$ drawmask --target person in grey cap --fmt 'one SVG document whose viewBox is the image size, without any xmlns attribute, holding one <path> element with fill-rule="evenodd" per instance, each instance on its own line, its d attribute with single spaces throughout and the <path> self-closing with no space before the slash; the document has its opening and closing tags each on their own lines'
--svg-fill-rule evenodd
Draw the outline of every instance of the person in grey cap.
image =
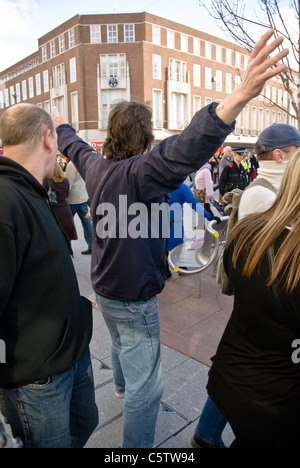
<svg viewBox="0 0 300 468">
<path fill-rule="evenodd" d="M 239 206 L 239 219 L 248 214 L 253 213 L 254 207 L 256 212 L 266 211 L 271 206 L 275 199 L 288 161 L 300 145 L 300 133 L 295 127 L 285 124 L 273 124 L 265 129 L 260 135 L 255 146 L 257 157 L 259 164 L 258 175 L 257 180 L 263 180 L 272 185 L 270 187 L 256 184 L 248 188 L 242 195 Z"/>
<path fill-rule="evenodd" d="M 223 198 L 225 193 L 229 192 L 237 188 L 243 190 L 248 186 L 247 172 L 241 163 L 245 155 L 245 148 L 237 148 L 233 150 L 233 161 L 224 168 L 222 172 L 219 184 L 219 192 Z"/>
</svg>

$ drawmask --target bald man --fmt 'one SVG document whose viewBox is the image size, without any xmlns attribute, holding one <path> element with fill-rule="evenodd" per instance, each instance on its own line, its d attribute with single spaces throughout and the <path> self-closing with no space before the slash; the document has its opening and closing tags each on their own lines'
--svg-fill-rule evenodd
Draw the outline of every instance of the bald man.
<svg viewBox="0 0 300 468">
<path fill-rule="evenodd" d="M 98 412 L 95 404 L 93 380 L 89 350 L 89 344 L 92 332 L 92 309 L 90 301 L 80 296 L 77 280 L 65 236 L 51 208 L 46 190 L 42 186 L 43 179 L 52 178 L 57 152 L 57 136 L 51 116 L 40 107 L 28 104 L 19 104 L 5 111 L 1 120 L 0 133 L 4 154 L 0 159 L 0 322 L 0 339 L 5 345 L 5 362 L 0 363 L 0 397 L 3 402 L 3 411 L 12 429 L 13 436 L 21 439 L 25 448 L 56 448 L 83 447 L 98 423 Z"/>
</svg>

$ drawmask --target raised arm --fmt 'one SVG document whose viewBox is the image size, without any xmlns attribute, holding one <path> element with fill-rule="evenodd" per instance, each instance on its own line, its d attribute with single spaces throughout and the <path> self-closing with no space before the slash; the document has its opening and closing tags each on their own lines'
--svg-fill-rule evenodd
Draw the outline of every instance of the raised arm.
<svg viewBox="0 0 300 468">
<path fill-rule="evenodd" d="M 256 44 L 249 58 L 247 68 L 242 78 L 241 84 L 229 95 L 224 99 L 216 109 L 216 113 L 223 122 L 229 125 L 234 121 L 248 102 L 255 97 L 259 95 L 263 88 L 266 81 L 279 74 L 287 68 L 287 65 L 278 62 L 289 54 L 289 50 L 285 49 L 270 58 L 270 54 L 276 50 L 282 42 L 283 38 L 279 37 L 273 41 L 268 45 L 267 43 L 274 33 L 272 28 L 264 34 Z"/>
</svg>

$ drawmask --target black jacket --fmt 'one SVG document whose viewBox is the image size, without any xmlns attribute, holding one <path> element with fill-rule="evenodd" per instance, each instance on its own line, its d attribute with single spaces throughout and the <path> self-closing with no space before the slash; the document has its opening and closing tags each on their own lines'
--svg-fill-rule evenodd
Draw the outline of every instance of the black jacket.
<svg viewBox="0 0 300 468">
<path fill-rule="evenodd" d="M 300 305 L 300 284 L 290 296 L 282 292 L 283 308 L 277 304 L 271 287 L 264 285 L 269 276 L 269 263 L 266 255 L 250 280 L 243 275 L 243 269 L 246 254 L 242 253 L 235 269 L 232 263 L 233 243 L 224 251 L 224 266 L 234 290 L 234 302 L 233 311 L 218 347 L 209 376 L 208 392 L 221 413 L 230 423 L 235 434 L 247 448 L 293 448 L 298 447 L 300 411 L 299 399 L 300 389 L 300 363 L 293 360 L 293 354 L 299 355 L 300 321 L 299 311 Z M 275 253 L 286 239 L 287 230 L 276 240 Z M 293 347 L 294 339 L 298 345 Z"/>
<path fill-rule="evenodd" d="M 163 202 L 168 206 L 166 197 L 168 193 L 178 188 L 188 175 L 198 169 L 212 156 L 234 127 L 226 125 L 215 114 L 215 103 L 204 108 L 196 114 L 188 127 L 178 136 L 171 137 L 163 141 L 146 154 L 134 156 L 121 161 L 109 160 L 99 155 L 86 143 L 80 139 L 69 125 L 62 125 L 57 128 L 59 150 L 72 160 L 85 181 L 90 200 L 93 224 L 92 284 L 98 294 L 115 300 L 134 301 L 145 300 L 161 292 L 165 283 L 165 266 L 166 236 L 151 219 L 154 209 Z M 142 229 L 147 235 L 134 238 L 127 232 L 130 226 L 134 226 L 140 213 L 128 215 L 128 206 L 133 212 L 140 207 L 143 209 Z M 109 207 L 116 220 L 115 230 L 105 237 L 102 231 L 107 215 L 104 211 L 105 207 Z M 123 200 L 128 203 L 123 205 Z"/>
<path fill-rule="evenodd" d="M 231 191 L 236 188 L 244 190 L 248 184 L 247 174 L 242 164 L 238 165 L 233 161 L 223 169 L 220 179 L 219 186 L 219 190 L 222 196 L 226 193 Z"/>
<path fill-rule="evenodd" d="M 8 158 L 0 157 L 0 340 L 4 341 L 6 349 L 6 363 L 0 363 L 0 387 L 15 387 L 25 385 L 41 379 L 61 373 L 72 367 L 81 357 L 87 349 L 92 333 L 92 313 L 91 303 L 80 296 L 77 280 L 65 237 L 59 224 L 48 202 L 47 192 L 28 171 Z"/>
</svg>

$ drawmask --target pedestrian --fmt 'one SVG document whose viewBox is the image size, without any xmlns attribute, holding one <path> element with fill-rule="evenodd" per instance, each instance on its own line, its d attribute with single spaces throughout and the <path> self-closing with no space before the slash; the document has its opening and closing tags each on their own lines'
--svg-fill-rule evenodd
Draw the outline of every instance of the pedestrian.
<svg viewBox="0 0 300 468">
<path fill-rule="evenodd" d="M 206 163 L 196 172 L 195 185 L 196 190 L 204 191 L 204 200 L 203 205 L 205 210 L 212 216 L 214 215 L 211 209 L 210 202 L 214 200 L 214 193 L 212 177 L 211 170 L 211 165 L 208 163 Z"/>
<path fill-rule="evenodd" d="M 87 244 L 87 249 L 81 252 L 82 255 L 91 255 L 92 251 L 92 223 L 88 216 L 89 210 L 88 199 L 88 195 L 86 189 L 85 183 L 83 179 L 72 162 L 68 160 L 67 166 L 65 171 L 69 184 L 69 194 L 67 200 L 71 208 L 72 213 L 73 217 L 77 214 L 79 216 L 82 226 L 85 240 Z"/>
<path fill-rule="evenodd" d="M 251 184 L 242 193 L 238 209 L 238 220 L 249 214 L 267 211 L 271 207 L 275 200 L 277 195 L 286 169 L 287 163 L 290 158 L 300 146 L 300 133 L 296 128 L 286 124 L 275 124 L 266 128 L 260 135 L 254 147 L 258 153 L 259 171 L 257 178 L 258 183 Z M 224 448 L 224 444 L 222 440 L 222 434 L 227 422 L 218 409 L 210 397 L 208 397 L 197 425 L 191 441 L 191 446 L 195 448 Z"/>
<path fill-rule="evenodd" d="M 219 192 L 222 198 L 222 201 L 226 203 L 226 199 L 225 201 L 224 198 L 225 193 L 230 192 L 236 188 L 244 190 L 248 184 L 247 173 L 242 163 L 245 153 L 245 149 L 238 148 L 233 150 L 233 161 L 225 167 L 222 173 L 219 184 Z"/>
<path fill-rule="evenodd" d="M 257 180 L 263 179 L 270 183 L 277 192 L 278 192 L 287 163 L 289 159 L 300 145 L 300 133 L 295 127 L 285 124 L 273 124 L 262 131 L 256 143 L 255 148 L 259 165 Z M 266 211 L 274 201 L 276 197 L 276 193 L 261 185 L 250 185 L 242 195 L 239 206 L 239 218 L 255 211 Z"/>
<path fill-rule="evenodd" d="M 208 390 L 209 395 L 231 426 L 236 438 L 231 448 L 297 448 L 299 437 L 299 423 L 300 411 L 299 402 L 300 380 L 299 366 L 300 304 L 300 246 L 298 241 L 300 237 L 300 149 L 290 159 L 276 200 L 269 210 L 244 217 L 233 229 L 229 237 L 224 256 L 225 267 L 234 289 L 234 305 L 232 314 L 220 342 L 209 373 Z"/>
<path fill-rule="evenodd" d="M 85 181 L 90 200 L 93 223 L 92 281 L 99 305 L 111 334 L 112 342 L 112 358 L 115 384 L 118 395 L 124 397 L 123 418 L 123 447 L 128 448 L 153 446 L 155 429 L 159 406 L 163 391 L 163 379 L 161 366 L 159 316 L 156 296 L 162 291 L 165 281 L 165 263 L 166 241 L 153 227 L 151 220 L 152 210 L 166 201 L 167 194 L 179 187 L 189 174 L 200 168 L 216 151 L 234 128 L 234 120 L 249 100 L 260 93 L 266 81 L 286 68 L 285 64 L 278 64 L 275 70 L 271 67 L 289 53 L 286 49 L 267 59 L 261 59 L 270 55 L 282 42 L 282 37 L 266 44 L 273 34 L 271 29 L 257 43 L 249 60 L 242 83 L 221 104 L 213 103 L 197 112 L 188 127 L 178 136 L 173 136 L 151 149 L 153 138 L 150 109 L 143 104 L 123 101 L 112 107 L 109 117 L 107 137 L 101 156 L 79 138 L 61 115 L 55 118 L 60 152 L 71 159 Z M 143 212 L 145 225 L 142 237 L 137 231 L 140 219 L 136 212 Z"/>
<path fill-rule="evenodd" d="M 225 167 L 228 165 L 232 162 L 232 150 L 231 146 L 226 146 L 223 151 L 223 154 L 221 159 L 219 163 L 219 173 L 218 175 L 220 180 L 221 175 Z"/>
<path fill-rule="evenodd" d="M 62 229 L 67 237 L 70 248 L 71 248 L 71 240 L 78 240 L 77 233 L 75 223 L 69 203 L 68 204 L 67 199 L 69 192 L 69 182 L 60 164 L 56 162 L 53 175 L 51 179 L 49 179 L 47 183 L 48 187 L 54 190 L 56 195 L 56 203 L 52 207 L 53 210 L 61 225 Z"/>
<path fill-rule="evenodd" d="M 98 413 L 95 400 L 89 345 L 92 333 L 92 303 L 85 298 L 81 297 L 75 272 L 65 236 L 51 207 L 47 192 L 42 185 L 44 180 L 52 177 L 57 156 L 57 136 L 53 121 L 48 113 L 38 106 L 22 103 L 7 109 L 1 119 L 0 130 L 4 153 L 0 160 L 0 242 L 1 246 L 0 267 L 0 341 L 5 344 L 5 362 L 0 364 L 0 390 L 1 410 L 12 430 L 13 437 L 21 440 L 25 448 L 80 448 L 84 446 L 98 423 Z"/>
</svg>

